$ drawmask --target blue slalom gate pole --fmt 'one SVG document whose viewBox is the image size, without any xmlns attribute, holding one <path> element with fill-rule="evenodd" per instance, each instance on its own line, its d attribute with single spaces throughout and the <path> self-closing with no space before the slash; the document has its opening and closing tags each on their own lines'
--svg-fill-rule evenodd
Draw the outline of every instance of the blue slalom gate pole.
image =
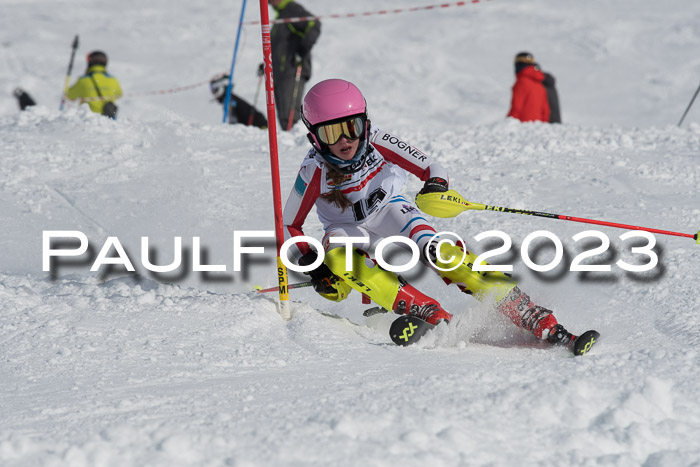
<svg viewBox="0 0 700 467">
<path fill-rule="evenodd" d="M 240 38 L 242 26 L 246 4 L 246 0 L 243 0 L 242 5 L 239 21 L 238 29 L 235 43 L 233 57 L 229 75 L 229 79 L 226 91 L 224 106 L 223 118 L 222 123 L 226 123 L 228 118 L 228 113 L 230 100 L 230 96 L 232 87 L 234 70 Z"/>
</svg>

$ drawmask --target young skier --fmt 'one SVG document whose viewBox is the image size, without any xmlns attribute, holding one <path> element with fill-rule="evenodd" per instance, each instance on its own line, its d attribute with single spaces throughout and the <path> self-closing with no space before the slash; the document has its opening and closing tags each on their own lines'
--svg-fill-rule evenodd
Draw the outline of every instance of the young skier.
<svg viewBox="0 0 700 467">
<path fill-rule="evenodd" d="M 393 135 L 371 125 L 363 95 L 354 84 L 340 79 L 328 79 L 313 86 L 303 100 L 302 119 L 309 130 L 308 138 L 312 146 L 302 164 L 283 213 L 286 238 L 303 235 L 302 225 L 314 204 L 325 231 L 322 241 L 326 256 L 319 267 L 309 272 L 317 292 L 325 298 L 334 301 L 342 301 L 354 289 L 367 295 L 377 304 L 396 313 L 413 315 L 434 325 L 451 320 L 452 316 L 437 300 L 422 293 L 399 276 L 378 266 L 368 255 L 377 242 L 389 236 L 403 236 L 415 242 L 421 253 L 421 260 L 448 284 L 455 283 L 464 292 L 481 300 L 493 297 L 497 302 L 497 308 L 517 325 L 530 331 L 538 338 L 574 349 L 575 336 L 558 323 L 551 310 L 534 304 L 511 278 L 500 272 L 474 272 L 471 267 L 477 255 L 464 249 L 464 245 L 439 244 L 433 228 L 414 205 L 400 194 L 409 172 L 426 182 L 418 195 L 448 191 L 448 175 L 445 169 L 427 155 Z M 307 266 L 316 263 L 317 254 L 307 243 L 299 242 L 293 248 L 299 265 Z M 369 241 L 353 244 L 351 272 L 346 270 L 346 245 L 329 241 L 338 237 L 367 237 Z"/>
</svg>

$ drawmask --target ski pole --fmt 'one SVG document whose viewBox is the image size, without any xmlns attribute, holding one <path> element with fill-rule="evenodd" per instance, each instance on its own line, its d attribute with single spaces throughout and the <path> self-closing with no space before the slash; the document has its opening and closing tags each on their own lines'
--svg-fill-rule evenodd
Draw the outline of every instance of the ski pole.
<svg viewBox="0 0 700 467">
<path fill-rule="evenodd" d="M 440 193 L 417 194 L 416 199 L 416 204 L 423 212 L 436 217 L 454 217 L 467 210 L 485 210 L 542 217 L 620 228 L 631 230 L 641 230 L 654 233 L 673 236 L 686 237 L 695 239 L 697 244 L 700 244 L 700 230 L 694 234 L 682 233 L 645 227 L 617 223 L 542 212 L 494 206 L 469 202 L 453 189 Z"/>
<path fill-rule="evenodd" d="M 248 126 L 251 126 L 253 124 L 255 111 L 259 94 L 264 76 L 264 71 L 263 69 L 263 73 L 259 73 L 259 77 L 255 95 L 248 121 Z"/>
<path fill-rule="evenodd" d="M 293 119 L 295 110 L 295 106 L 298 94 L 298 90 L 300 81 L 300 77 L 302 68 L 302 64 L 300 61 L 296 70 L 295 82 L 290 109 L 289 117 L 288 118 L 287 131 L 290 131 L 293 125 Z"/>
<path fill-rule="evenodd" d="M 363 316 L 368 317 L 378 313 L 385 313 L 389 311 L 380 306 L 375 306 L 377 307 L 370 308 L 364 311 Z M 255 290 L 249 293 L 266 293 L 278 291 L 279 287 L 274 287 L 263 289 L 262 286 L 254 286 Z M 293 289 L 306 287 L 313 286 L 313 281 L 307 281 L 288 285 L 287 289 Z M 362 304 L 372 304 L 371 299 L 366 295 L 362 293 Z"/>
<path fill-rule="evenodd" d="M 308 281 L 304 282 L 289 284 L 286 289 L 292 289 L 313 286 L 313 281 Z M 255 291 L 258 293 L 264 293 L 275 292 L 279 290 L 279 286 L 264 289 L 260 286 L 255 286 Z"/>
<path fill-rule="evenodd" d="M 693 96 L 690 102 L 683 115 L 678 124 L 679 128 L 695 100 L 697 96 L 700 91 L 700 87 L 699 85 Z"/>
<path fill-rule="evenodd" d="M 72 50 L 69 62 L 67 73 L 65 79 L 63 92 L 60 104 L 59 110 L 63 110 L 65 103 L 70 81 L 70 77 L 72 70 L 74 59 L 79 42 L 79 37 L 80 36 L 76 35 L 72 44 Z"/>
</svg>

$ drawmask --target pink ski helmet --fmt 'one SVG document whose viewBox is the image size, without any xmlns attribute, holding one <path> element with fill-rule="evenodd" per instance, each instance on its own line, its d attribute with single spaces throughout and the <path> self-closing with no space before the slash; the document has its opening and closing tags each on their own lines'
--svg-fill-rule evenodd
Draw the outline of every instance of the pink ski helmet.
<svg viewBox="0 0 700 467">
<path fill-rule="evenodd" d="M 308 137 L 312 145 L 324 159 L 342 172 L 351 173 L 360 169 L 365 158 L 367 150 L 366 134 L 368 129 L 366 109 L 366 102 L 361 92 L 353 83 L 340 79 L 328 79 L 318 83 L 310 89 L 303 100 L 302 109 L 302 119 L 309 132 Z M 361 139 L 361 144 L 355 156 L 350 160 L 346 161 L 336 157 L 330 152 L 328 146 L 334 144 L 343 135 L 350 139 Z"/>
</svg>

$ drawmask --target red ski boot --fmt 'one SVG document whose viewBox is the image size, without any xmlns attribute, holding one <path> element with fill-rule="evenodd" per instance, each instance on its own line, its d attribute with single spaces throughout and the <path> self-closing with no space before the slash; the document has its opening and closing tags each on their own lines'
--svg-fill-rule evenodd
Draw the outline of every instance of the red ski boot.
<svg viewBox="0 0 700 467">
<path fill-rule="evenodd" d="M 401 346 L 411 345 L 416 342 L 428 331 L 443 322 L 448 323 L 453 316 L 443 309 L 437 301 L 423 294 L 400 278 L 400 287 L 393 306 L 394 312 L 402 315 L 393 322 L 390 328 L 390 336 L 393 342 Z"/>
<path fill-rule="evenodd" d="M 394 313 L 412 315 L 425 321 L 432 325 L 436 325 L 442 322 L 448 323 L 452 319 L 452 315 L 443 309 L 437 301 L 425 295 L 409 284 L 404 282 L 400 277 L 401 284 L 393 306 Z"/>
<path fill-rule="evenodd" d="M 516 286 L 509 293 L 498 305 L 498 309 L 507 316 L 517 325 L 531 332 L 540 339 L 545 339 L 551 344 L 568 348 L 576 356 L 585 355 L 598 340 L 600 334 L 592 329 L 578 336 L 573 335 L 558 323 L 551 310 L 534 304 L 528 295 L 524 293 Z"/>
</svg>

